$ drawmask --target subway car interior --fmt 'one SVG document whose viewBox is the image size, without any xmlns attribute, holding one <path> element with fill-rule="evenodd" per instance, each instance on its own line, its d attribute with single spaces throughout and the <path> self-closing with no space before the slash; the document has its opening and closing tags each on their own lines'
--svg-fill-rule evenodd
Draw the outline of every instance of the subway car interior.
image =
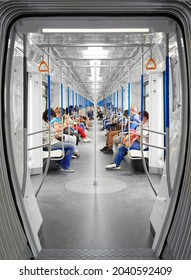
<svg viewBox="0 0 191 280">
<path fill-rule="evenodd" d="M 94 3 L 90 1 L 76 1 L 75 5 L 55 1 L 54 5 L 48 1 L 35 3 L 31 1 L 6 1 L 0 5 L 0 41 L 1 49 L 0 60 L 1 114 L 0 143 L 1 161 L 0 165 L 1 215 L 0 259 L 176 259 L 191 259 L 191 229 L 190 170 L 191 150 L 190 143 L 190 98 L 191 48 L 189 42 L 191 35 L 191 6 L 189 2 L 181 1 L 141 1 L 139 6 L 130 1 L 98 1 Z M 134 114 L 139 118 L 137 126 L 140 130 L 138 149 L 127 148 L 119 166 L 115 164 L 116 155 L 124 144 L 122 136 L 117 144 L 113 143 L 116 135 L 128 135 L 128 148 L 132 145 L 130 135 L 131 125 L 136 123 L 131 119 Z M 43 134 L 51 142 L 53 123 L 51 109 L 59 113 L 63 133 L 54 134 L 55 141 L 61 145 L 62 149 L 51 151 L 51 145 L 44 145 Z M 60 167 L 60 162 L 67 157 L 68 150 L 63 149 L 68 144 L 73 147 L 68 170 Z M 148 127 L 144 128 L 145 110 L 148 114 Z M 46 117 L 46 129 L 43 125 L 44 116 Z M 147 134 L 147 144 L 143 141 Z"/>
</svg>

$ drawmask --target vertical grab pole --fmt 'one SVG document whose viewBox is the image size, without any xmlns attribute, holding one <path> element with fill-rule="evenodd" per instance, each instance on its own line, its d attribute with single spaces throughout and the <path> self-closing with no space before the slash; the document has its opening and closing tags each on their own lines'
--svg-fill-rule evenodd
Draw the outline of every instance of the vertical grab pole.
<svg viewBox="0 0 191 280">
<path fill-rule="evenodd" d="M 118 89 L 116 94 L 117 96 L 117 112 L 118 110 Z"/>
<path fill-rule="evenodd" d="M 64 100 L 63 96 L 64 96 L 63 88 L 63 84 L 62 77 L 61 77 L 60 92 L 60 101 L 61 115 L 63 118 L 64 112 L 63 113 L 64 104 Z M 62 74 L 62 69 L 61 71 L 61 76 Z"/>
<path fill-rule="evenodd" d="M 35 194 L 35 197 L 37 197 L 41 189 L 47 174 L 50 162 L 51 146 L 51 128 L 50 124 L 51 116 L 51 87 L 50 70 L 50 56 L 48 53 L 48 81 L 47 96 L 48 112 L 49 135 L 49 139 L 48 154 L 48 158 L 47 160 L 45 169 L 42 180 L 38 189 Z"/>
<path fill-rule="evenodd" d="M 28 105 L 28 82 L 27 63 L 27 35 L 25 34 L 23 34 L 23 54 L 24 52 L 23 59 L 23 131 L 23 172 L 22 191 L 21 190 L 23 197 L 25 196 L 26 186 L 27 168 L 27 123 Z"/>
<path fill-rule="evenodd" d="M 64 113 L 64 87 L 62 82 L 60 86 L 61 101 L 61 114 L 63 117 Z"/>
<path fill-rule="evenodd" d="M 128 83 L 128 112 L 129 122 L 130 120 L 130 113 L 131 99 L 131 91 L 130 76 L 130 68 L 129 66 L 129 70 Z"/>
<path fill-rule="evenodd" d="M 169 197 L 171 194 L 171 189 L 170 170 L 170 143 L 169 124 L 169 34 L 166 34 L 166 61 L 165 80 L 165 122 L 166 140 L 166 166 L 167 182 Z"/>
<path fill-rule="evenodd" d="M 113 108 L 115 108 L 115 97 L 114 86 L 113 89 Z"/>
<path fill-rule="evenodd" d="M 130 145 L 130 123 L 131 119 L 130 121 L 131 116 L 130 112 L 131 102 L 131 92 L 130 77 L 130 68 L 129 66 L 129 70 L 128 85 L 128 126 L 129 142 L 129 147 Z M 128 149 L 128 155 L 130 158 L 130 149 Z"/>
<path fill-rule="evenodd" d="M 76 108 L 78 111 L 78 93 L 76 91 Z"/>
<path fill-rule="evenodd" d="M 61 67 L 61 76 L 60 91 L 60 106 L 61 112 L 62 126 L 63 124 L 63 82 L 62 75 L 63 67 Z M 63 131 L 62 129 L 61 140 L 62 146 L 62 150 L 64 150 L 64 140 Z"/>
<path fill-rule="evenodd" d="M 68 85 L 68 116 L 70 113 L 70 87 Z"/>
<path fill-rule="evenodd" d="M 82 106 L 81 101 L 81 93 L 79 96 L 79 105 Z"/>
<path fill-rule="evenodd" d="M 72 90 L 72 100 L 73 112 L 74 110 L 74 90 Z"/>
<path fill-rule="evenodd" d="M 124 89 L 122 85 L 121 91 L 122 89 L 121 99 L 122 97 L 121 108 L 122 115 L 121 118 L 121 130 L 123 134 L 123 119 L 124 105 Z"/>
<path fill-rule="evenodd" d="M 94 127 L 94 179 L 93 184 L 96 188 L 97 184 L 97 173 L 96 156 L 96 147 L 97 143 L 96 138 L 96 132 L 97 128 L 96 117 L 97 101 L 97 91 L 96 78 L 97 80 L 96 73 L 97 69 L 96 65 L 97 67 L 97 63 L 98 62 L 94 61 L 94 81 L 95 85 L 94 89 L 95 93 L 94 94 L 94 102 L 95 106 L 94 111 L 94 121 L 95 119 L 94 124 L 95 124 Z"/>
<path fill-rule="evenodd" d="M 50 71 L 50 58 L 48 54 L 48 66 L 49 64 L 48 71 L 48 87 L 47 89 L 48 93 L 47 97 L 48 101 L 48 120 L 50 124 L 51 109 L 51 86 Z"/>
<path fill-rule="evenodd" d="M 140 147 L 142 159 L 143 166 L 144 170 L 149 182 L 152 189 L 156 196 L 157 194 L 155 190 L 151 179 L 148 171 L 147 168 L 144 156 L 143 145 L 143 126 L 144 114 L 143 109 L 144 111 L 144 74 L 143 76 L 144 70 L 143 71 L 144 63 L 143 56 L 143 52 L 142 50 L 141 65 L 141 132 L 140 143 Z"/>
<path fill-rule="evenodd" d="M 143 121 L 143 117 L 144 103 L 144 78 L 142 73 L 141 76 L 141 124 Z"/>
<path fill-rule="evenodd" d="M 128 84 L 128 115 L 130 118 L 130 113 L 131 101 L 130 96 L 131 98 L 131 85 L 129 81 Z"/>
<path fill-rule="evenodd" d="M 130 69 L 129 67 L 129 71 L 128 84 L 128 91 L 127 89 L 128 93 L 128 131 L 129 137 L 130 135 L 130 120 L 131 116 L 130 114 L 131 100 L 131 92 L 130 77 Z M 129 145 L 130 143 L 130 137 L 129 138 Z M 128 156 L 129 154 L 129 148 L 128 150 Z"/>
<path fill-rule="evenodd" d="M 123 110 L 121 110 L 123 114 L 124 110 L 124 89 L 122 85 L 122 98 L 121 96 L 122 100 L 122 106 L 121 104 L 122 108 L 121 109 Z"/>
</svg>

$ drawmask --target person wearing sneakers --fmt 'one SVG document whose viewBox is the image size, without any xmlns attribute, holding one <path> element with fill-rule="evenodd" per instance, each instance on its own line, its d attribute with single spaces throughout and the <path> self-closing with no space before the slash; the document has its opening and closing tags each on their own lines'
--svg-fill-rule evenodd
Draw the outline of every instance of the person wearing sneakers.
<svg viewBox="0 0 191 280">
<path fill-rule="evenodd" d="M 124 145 L 120 144 L 115 155 L 113 162 L 105 167 L 106 169 L 111 170 L 116 170 L 120 169 L 120 165 L 124 157 L 127 153 L 128 150 L 127 149 Z M 143 128 L 148 129 L 146 130 L 143 130 L 143 143 L 148 143 L 148 137 L 149 133 L 147 130 L 148 130 L 149 126 L 149 120 L 148 122 L 149 116 L 149 115 L 147 111 L 143 111 Z M 140 150 L 140 143 L 141 129 L 141 125 L 139 125 L 136 129 L 136 135 L 140 136 L 131 144 L 130 150 L 132 149 L 136 150 Z M 143 150 L 147 149 L 148 147 L 149 146 L 143 145 Z M 140 113 L 139 114 L 140 116 Z"/>
<path fill-rule="evenodd" d="M 123 131 L 119 130 L 109 131 L 106 136 L 106 146 L 99 150 L 105 154 L 113 154 L 113 142 L 116 138 L 117 137 L 121 139 L 122 141 L 123 136 L 125 136 L 128 132 L 128 123 L 127 121 L 125 127 Z M 139 118 L 137 113 L 137 109 L 135 106 L 131 106 L 130 111 L 130 129 L 136 129 L 136 128 L 139 124 L 140 123 Z M 127 120 L 128 118 L 128 110 L 125 110 L 123 114 L 123 115 Z"/>
<path fill-rule="evenodd" d="M 56 138 L 56 132 L 54 128 L 50 125 L 50 136 L 51 146 L 51 150 L 60 150 L 64 149 L 64 155 L 63 159 L 62 159 L 57 162 L 60 167 L 61 167 L 61 171 L 65 172 L 66 173 L 71 173 L 75 171 L 70 167 L 72 157 L 74 150 L 74 146 L 72 143 L 66 142 L 65 141 L 64 145 L 58 140 Z M 46 129 L 49 129 L 48 116 L 48 109 L 44 111 L 43 116 L 43 127 L 42 125 L 43 133 L 43 145 L 48 145 L 42 149 L 47 150 L 48 150 L 49 140 L 49 131 Z M 55 113 L 52 108 L 51 110 L 50 117 L 52 119 L 54 115 L 55 117 Z"/>
</svg>

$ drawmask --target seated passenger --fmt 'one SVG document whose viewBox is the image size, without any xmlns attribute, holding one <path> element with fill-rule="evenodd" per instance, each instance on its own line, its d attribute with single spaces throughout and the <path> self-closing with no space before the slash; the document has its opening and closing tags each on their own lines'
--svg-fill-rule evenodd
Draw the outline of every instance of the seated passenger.
<svg viewBox="0 0 191 280">
<path fill-rule="evenodd" d="M 112 130 L 110 129 L 115 130 L 111 128 L 115 128 L 120 122 L 122 118 L 123 114 L 121 111 L 121 108 L 119 108 L 118 111 L 114 112 L 113 116 L 110 119 L 110 120 L 105 123 L 104 128 L 106 130 Z"/>
<path fill-rule="evenodd" d="M 102 120 L 104 117 L 104 115 L 101 109 L 100 108 L 99 106 L 97 109 L 97 116 L 98 120 Z"/>
<path fill-rule="evenodd" d="M 75 133 L 71 130 L 69 134 L 68 129 L 68 127 L 64 125 L 62 121 L 61 110 L 57 106 L 54 110 L 56 114 L 56 115 L 50 122 L 51 125 L 53 125 L 57 133 L 58 132 L 62 132 L 63 130 L 63 133 L 65 141 L 71 142 L 74 146 L 78 145 L 79 137 L 79 135 Z M 65 133 L 66 132 L 68 133 Z"/>
<path fill-rule="evenodd" d="M 91 109 L 87 112 L 89 120 L 93 120 L 94 119 L 94 115 L 93 108 L 89 108 Z"/>
<path fill-rule="evenodd" d="M 116 152 L 117 150 L 118 145 L 119 145 L 126 136 L 127 134 L 125 130 L 124 131 L 119 133 L 118 135 L 114 135 L 113 140 L 113 151 Z M 137 126 L 139 126 L 134 123 L 135 119 L 132 118 L 134 117 L 130 118 L 130 121 L 133 121 L 133 123 L 130 123 L 130 130 L 132 129 L 136 129 Z M 141 113 L 138 113 L 138 119 L 140 119 L 140 115 L 139 114 Z M 137 122 L 137 119 L 136 120 Z M 139 122 L 138 123 L 139 125 Z M 127 125 L 128 127 L 128 124 Z"/>
<path fill-rule="evenodd" d="M 72 126 L 80 135 L 82 143 L 83 142 L 91 142 L 93 141 L 89 138 L 88 138 L 86 134 L 82 128 L 76 124 L 75 123 L 70 117 L 70 115 L 66 115 L 65 118 L 65 126 Z M 67 108 L 66 111 L 67 113 Z"/>
<path fill-rule="evenodd" d="M 61 111 L 57 106 L 54 111 L 56 115 L 54 116 L 53 114 L 53 117 L 50 122 L 50 123 L 54 128 L 56 131 L 57 135 L 57 139 L 61 141 L 63 140 L 61 139 L 63 138 L 59 137 L 59 133 L 63 134 L 64 143 L 65 142 L 69 142 L 73 144 L 75 149 L 74 153 L 74 157 L 79 156 L 78 150 L 76 150 L 76 145 L 78 144 L 78 140 L 76 135 L 72 134 L 72 131 L 70 134 L 66 134 L 64 131 L 66 127 L 67 126 L 64 126 L 62 122 Z"/>
<path fill-rule="evenodd" d="M 90 129 L 91 124 L 88 117 L 86 116 L 80 116 L 79 118 L 79 122 L 84 124 L 85 129 L 88 130 Z"/>
<path fill-rule="evenodd" d="M 120 144 L 115 155 L 113 162 L 105 167 L 107 169 L 115 170 L 120 169 L 120 166 L 121 162 L 126 154 L 127 154 L 128 149 L 125 145 L 121 144 Z M 140 142 L 141 130 L 141 126 L 140 124 L 137 128 L 135 133 L 133 133 L 133 135 L 137 135 L 137 139 L 134 141 L 130 147 L 130 151 L 132 149 L 136 150 L 140 150 Z M 149 120 L 149 115 L 147 111 L 144 111 L 143 114 L 143 128 L 149 128 L 149 123 L 148 118 Z M 143 131 L 143 143 L 148 143 L 148 138 L 149 132 L 144 130 Z M 145 145 L 143 145 L 143 150 L 147 149 L 148 147 Z M 133 131 L 132 129 L 131 131 Z M 130 133 L 131 135 L 131 132 Z"/>
<path fill-rule="evenodd" d="M 63 145 L 60 141 L 56 139 L 56 132 L 54 128 L 50 125 L 51 135 L 50 134 L 51 142 L 51 150 L 60 150 L 64 149 L 64 158 L 60 160 L 57 161 L 58 165 L 61 167 L 61 171 L 68 173 L 74 172 L 74 170 L 70 168 L 71 161 L 74 150 L 74 145 L 65 141 L 64 146 L 61 145 Z M 47 147 L 42 148 L 47 151 L 49 147 L 48 148 L 49 142 L 49 131 L 47 130 L 45 131 L 43 131 L 43 144 L 47 145 Z M 43 130 L 47 129 L 49 128 L 48 119 L 48 108 L 43 114 Z M 51 120 L 55 114 L 55 113 L 52 108 L 51 111 Z"/>
<path fill-rule="evenodd" d="M 103 123 L 103 127 L 99 130 L 102 131 L 105 129 L 108 129 L 106 128 L 107 124 L 108 123 L 112 122 L 113 117 L 114 113 L 112 110 L 113 109 L 109 109 L 107 112 L 105 117 L 103 119 L 102 117 Z"/>
<path fill-rule="evenodd" d="M 115 140 L 117 139 L 113 137 L 116 136 L 118 136 L 120 140 L 119 139 L 120 143 L 122 138 L 123 139 L 128 132 L 129 126 L 128 122 L 127 122 L 125 127 L 123 131 L 121 130 L 119 130 L 111 131 L 107 133 L 106 146 L 101 149 L 100 151 L 104 152 L 104 154 L 113 154 L 113 142 L 114 138 Z M 130 129 L 136 129 L 136 128 L 140 122 L 139 119 L 137 112 L 137 108 L 134 106 L 133 105 L 130 109 Z M 128 117 L 128 113 L 126 109 L 124 112 L 124 115 L 127 119 Z"/>
</svg>

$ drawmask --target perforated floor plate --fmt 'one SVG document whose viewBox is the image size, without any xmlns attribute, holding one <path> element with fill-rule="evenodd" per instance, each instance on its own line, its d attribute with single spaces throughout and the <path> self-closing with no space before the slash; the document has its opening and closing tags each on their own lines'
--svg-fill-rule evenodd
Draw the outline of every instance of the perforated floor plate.
<svg viewBox="0 0 191 280">
<path fill-rule="evenodd" d="M 132 260 L 130 259 L 137 260 L 151 260 L 158 259 L 152 250 L 152 249 L 147 248 L 141 249 L 136 249 L 138 248 L 134 249 L 43 249 L 40 253 L 37 259 L 50 260 L 94 260 L 92 259 L 99 260 L 118 260 Z"/>
</svg>

